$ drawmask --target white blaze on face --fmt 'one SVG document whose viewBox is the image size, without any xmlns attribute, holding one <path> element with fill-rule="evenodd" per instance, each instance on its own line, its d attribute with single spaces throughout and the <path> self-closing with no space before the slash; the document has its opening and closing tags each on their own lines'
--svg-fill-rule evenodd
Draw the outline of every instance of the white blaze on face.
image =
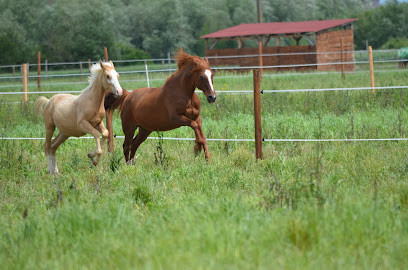
<svg viewBox="0 0 408 270">
<path fill-rule="evenodd" d="M 113 84 L 114 90 L 114 94 L 121 96 L 123 93 L 123 91 L 118 80 L 118 74 L 115 70 L 111 70 L 110 74 L 111 78 L 112 79 L 108 79 L 108 81 L 112 86 Z"/>
<path fill-rule="evenodd" d="M 211 76 L 212 74 L 210 70 L 205 70 L 205 75 L 207 76 L 209 84 L 211 88 L 213 94 L 215 94 L 215 92 L 211 78 Z"/>
</svg>

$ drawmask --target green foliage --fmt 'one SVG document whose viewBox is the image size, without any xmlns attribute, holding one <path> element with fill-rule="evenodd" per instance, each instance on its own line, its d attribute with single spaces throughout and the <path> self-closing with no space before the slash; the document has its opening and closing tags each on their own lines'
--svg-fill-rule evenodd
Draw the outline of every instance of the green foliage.
<svg viewBox="0 0 408 270">
<path fill-rule="evenodd" d="M 157 134 L 159 139 L 157 140 L 156 147 L 154 154 L 155 160 L 155 164 L 160 166 L 164 168 L 165 170 L 168 166 L 168 163 L 169 161 L 165 151 L 164 152 L 163 143 L 163 133 L 158 131 L 157 130 Z"/>
<path fill-rule="evenodd" d="M 148 53 L 139 49 L 135 48 L 131 45 L 129 44 L 117 43 L 115 47 L 116 47 L 119 52 L 118 55 L 119 53 L 118 59 L 126 60 L 139 59 L 150 59 L 151 57 Z"/>
<path fill-rule="evenodd" d="M 408 38 L 403 37 L 400 37 L 396 38 L 392 38 L 388 39 L 386 43 L 384 43 L 381 47 L 381 49 L 399 49 L 403 47 L 408 47 Z"/>
<path fill-rule="evenodd" d="M 358 15 L 358 20 L 355 24 L 355 43 L 356 49 L 365 49 L 367 43 L 374 48 L 379 48 L 392 38 L 396 39 L 402 37 L 408 36 L 408 13 L 408 3 L 401 3 L 396 0 L 391 0 L 386 2 L 386 4 L 374 9 L 362 13 Z"/>
<path fill-rule="evenodd" d="M 54 1 L 28 0 L 15 1 L 9 0 L 1 0 L 0 5 L 1 14 L 0 21 L 0 64 L 8 64 L 26 62 L 34 62 L 37 50 L 42 50 L 42 57 L 51 62 L 60 61 L 73 61 L 103 58 L 103 47 L 108 47 L 110 59 L 130 59 L 152 57 L 167 57 L 168 52 L 172 53 L 181 45 L 187 51 L 200 55 L 204 54 L 205 40 L 199 39 L 202 35 L 242 23 L 252 23 L 257 21 L 256 2 L 252 0 L 210 0 L 206 1 L 192 0 L 185 1 L 177 0 L 162 0 L 158 1 L 138 0 L 67 1 L 59 0 Z M 323 19 L 345 17 L 352 12 L 369 8 L 372 1 L 364 0 L 355 0 L 341 1 L 340 6 L 338 1 L 289 1 L 264 0 L 263 5 L 263 16 L 265 22 Z M 218 47 L 225 48 L 236 46 L 236 42 L 221 42 Z"/>
<path fill-rule="evenodd" d="M 204 55 L 205 41 L 200 39 L 202 35 L 243 23 L 253 23 L 257 21 L 256 0 L 210 0 L 206 1 L 192 0 L 162 0 L 158 1 L 138 0 L 97 0 L 83 1 L 77 0 L 69 1 L 57 0 L 53 1 L 31 0 L 0 0 L 0 64 L 13 64 L 36 61 L 36 51 L 41 50 L 42 56 L 50 62 L 61 61 L 86 61 L 89 57 L 93 60 L 103 58 L 103 47 L 108 47 L 110 59 L 129 59 L 153 57 L 165 57 L 181 46 L 187 51 L 199 55 Z M 408 35 L 407 21 L 408 3 L 401 3 L 395 0 L 387 1 L 385 5 L 379 5 L 379 0 L 308 0 L 304 1 L 290 0 L 262 0 L 263 22 L 270 22 L 334 19 L 353 17 L 359 18 L 355 25 L 355 37 L 356 49 L 364 49 L 366 41 L 375 48 L 397 46 L 402 38 Z M 217 46 L 221 48 L 236 47 L 236 41 L 221 41 Z M 293 39 L 283 40 L 283 45 L 293 45 Z"/>
<path fill-rule="evenodd" d="M 96 0 L 86 1 L 74 0 L 76 1 L 56 1 L 56 3 L 48 7 L 44 12 L 44 19 L 42 23 L 42 36 L 41 40 L 42 50 L 45 58 L 52 59 L 52 61 L 68 61 L 74 59 L 103 59 L 103 47 L 110 48 L 114 46 L 115 34 L 115 28 L 110 9 L 108 4 Z M 116 55 L 111 55 L 112 59 Z"/>
</svg>

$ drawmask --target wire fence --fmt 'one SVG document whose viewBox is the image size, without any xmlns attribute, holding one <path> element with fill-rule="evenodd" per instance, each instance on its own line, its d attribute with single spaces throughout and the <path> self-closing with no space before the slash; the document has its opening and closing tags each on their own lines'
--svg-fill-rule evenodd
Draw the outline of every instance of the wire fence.
<svg viewBox="0 0 408 270">
<path fill-rule="evenodd" d="M 139 70 L 127 70 L 119 71 L 120 74 L 145 74 L 147 79 L 121 80 L 121 82 L 138 82 L 145 81 L 150 87 L 150 82 L 155 81 L 164 80 L 150 78 L 150 74 L 177 71 L 172 66 L 175 62 L 169 58 L 161 59 L 116 60 L 115 63 L 144 63 Z M 368 65 L 369 63 L 365 56 L 368 51 L 354 51 L 344 52 L 342 53 L 352 53 L 360 56 L 360 61 L 335 62 L 327 63 L 300 64 L 286 65 L 252 66 L 242 66 L 214 67 L 211 69 L 220 71 L 229 70 L 244 70 L 261 69 L 312 67 L 316 67 L 320 65 Z M 387 90 L 407 89 L 408 86 L 384 86 L 382 87 L 364 87 L 342 88 L 302 89 L 261 90 L 262 94 L 273 93 L 341 91 L 374 90 Z M 352 139 L 348 138 L 334 139 L 326 138 L 328 139 L 261 139 L 265 142 L 368 142 L 391 141 L 407 141 L 408 138 L 384 138 L 362 139 Z M 50 63 L 41 63 L 41 66 L 81 65 L 81 73 L 57 74 L 48 74 L 48 67 L 46 75 L 28 75 L 28 78 L 60 78 L 85 76 L 90 74 L 82 72 L 82 65 L 90 62 L 80 61 L 78 62 Z M 400 63 L 402 59 L 398 59 L 397 50 L 376 50 L 373 54 L 383 54 L 389 57 L 395 55 L 391 58 L 379 59 L 374 60 L 374 64 Z M 71 93 L 79 93 L 82 91 L 31 91 L 27 92 L 15 91 L 0 92 L 0 95 L 42 94 Z M 255 139 L 235 138 L 236 139 L 220 138 L 208 138 L 207 141 L 222 142 L 255 142 Z M 21 65 L 9 65 L 7 66 L 0 66 L 0 69 L 9 68 L 13 68 L 13 76 L 0 76 L 0 84 L 3 80 L 18 79 L 23 79 L 21 75 L 15 75 L 15 69 Z M 338 50 L 337 52 L 297 53 L 263 54 L 261 56 L 278 56 L 299 55 L 322 54 L 339 54 Z M 333 73 L 333 71 L 327 72 L 292 73 L 288 74 L 283 73 L 265 74 L 263 76 L 313 75 Z M 216 92 L 219 94 L 252 94 L 254 90 L 225 90 Z M 1 140 L 43 140 L 46 138 L 38 137 L 0 137 Z M 147 137 L 153 140 L 158 139 L 184 141 L 192 141 L 196 138 Z M 235 56 L 228 56 L 208 57 L 209 59 L 259 57 L 259 55 L 239 55 Z M 54 82 L 52 83 L 43 83 L 42 85 L 86 84 L 88 82 Z M 7 85 L 0 85 L 0 88 L 18 88 L 22 86 L 21 84 L 11 84 Z M 149 69 L 148 64 L 156 62 L 161 63 L 161 68 L 157 68 L 157 64 L 153 69 Z M 94 139 L 91 137 L 71 138 L 74 139 Z M 235 76 L 223 76 L 218 78 L 231 78 Z M 403 71 L 405 70 L 396 68 L 392 71 Z M 369 71 L 353 71 L 347 73 L 365 72 Z M 376 70 L 376 72 L 387 72 L 387 70 Z M 116 138 L 125 138 L 122 136 L 116 136 Z M 29 84 L 29 86 L 36 86 L 36 84 Z M 31 66 L 37 66 L 37 64 L 31 64 Z M 163 68 L 166 64 L 167 68 Z M 245 75 L 240 76 L 245 78 Z M 251 75 L 246 76 L 251 77 Z"/>
<path fill-rule="evenodd" d="M 329 55 L 333 54 L 340 55 L 341 53 L 346 54 L 350 54 L 354 56 L 354 61 L 351 61 L 343 63 L 339 62 L 331 63 L 321 63 L 305 64 L 265 66 L 261 68 L 283 68 L 306 67 L 315 67 L 323 65 L 328 65 L 357 64 L 368 64 L 368 51 L 329 51 L 327 52 L 308 52 L 286 53 L 262 54 L 262 57 L 277 57 L 284 56 L 307 55 Z M 29 78 L 42 78 L 65 77 L 85 76 L 90 73 L 83 72 L 83 65 L 96 63 L 96 61 L 61 62 L 59 63 L 48 63 L 46 60 L 44 63 L 40 63 L 40 65 L 45 67 L 45 75 L 29 75 Z M 173 66 L 175 61 L 168 56 L 168 58 L 148 59 L 116 60 L 113 62 L 122 64 L 135 63 L 143 63 L 145 64 L 140 66 L 140 70 L 127 71 L 127 69 L 119 72 L 123 74 L 141 73 L 146 72 L 143 67 L 152 64 L 161 64 L 162 69 L 150 69 L 149 73 L 160 72 L 171 72 L 175 70 Z M 401 59 L 398 59 L 398 50 L 373 50 L 374 58 L 374 63 L 388 63 L 401 62 Z M 63 74 L 48 74 L 48 67 L 67 66 L 76 66 L 81 69 L 81 73 Z M 13 68 L 12 76 L 0 76 L 0 80 L 11 79 L 21 79 L 21 65 L 0 65 L 0 70 Z M 229 58 L 234 59 L 260 57 L 256 54 L 252 54 L 250 55 L 213 56 L 206 57 L 209 59 L 225 59 Z M 223 70 L 227 69 L 232 70 L 242 70 L 254 68 L 255 67 L 243 67 L 232 66 L 228 67 L 214 67 L 213 70 Z M 28 64 L 28 70 L 32 67 L 38 67 L 38 63 Z M 358 61 L 355 60 L 356 56 L 359 56 L 360 60 Z M 15 68 L 20 69 L 20 72 L 16 72 Z"/>
<path fill-rule="evenodd" d="M 277 93 L 300 92 L 313 92 L 336 91 L 346 91 L 369 90 L 384 90 L 403 89 L 407 89 L 408 86 L 384 86 L 382 87 L 359 87 L 337 88 L 328 88 L 312 89 L 308 88 L 304 89 L 294 89 L 272 90 L 262 90 L 261 92 L 262 94 L 267 93 Z M 32 91 L 28 92 L 0 92 L 0 95 L 11 95 L 32 94 L 63 94 L 80 93 L 83 91 Z M 254 90 L 222 90 L 217 92 L 217 94 L 252 94 Z M 196 93 L 200 93 L 202 91 L 197 90 Z M 132 92 L 131 90 L 128 92 Z"/>
<path fill-rule="evenodd" d="M 262 141 L 265 142 L 277 142 L 275 143 L 282 142 L 378 142 L 401 141 L 408 141 L 408 138 L 362 138 L 364 139 L 354 138 L 356 139 L 350 138 L 338 139 L 334 138 L 322 139 L 267 139 L 263 138 Z M 222 138 L 208 138 L 205 140 L 212 142 L 255 142 L 255 139 L 235 138 L 236 139 Z M 153 140 L 159 140 L 182 141 L 195 141 L 195 138 L 186 138 L 164 137 L 149 137 L 146 139 Z M 0 140 L 45 140 L 45 137 L 0 137 Z M 68 139 L 75 139 L 73 140 L 84 139 L 94 139 L 94 137 L 85 136 L 83 137 L 71 137 Z M 114 136 L 117 138 L 124 139 L 124 136 Z"/>
</svg>

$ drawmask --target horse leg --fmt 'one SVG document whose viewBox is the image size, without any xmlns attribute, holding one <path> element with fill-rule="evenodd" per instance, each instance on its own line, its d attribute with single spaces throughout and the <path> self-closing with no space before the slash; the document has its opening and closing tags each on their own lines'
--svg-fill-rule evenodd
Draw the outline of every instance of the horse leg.
<svg viewBox="0 0 408 270">
<path fill-rule="evenodd" d="M 106 128 L 107 128 L 109 133 L 108 136 L 108 152 L 113 153 L 114 151 L 113 133 L 113 126 L 112 121 L 114 111 L 112 110 L 107 110 L 106 113 Z"/>
<path fill-rule="evenodd" d="M 130 160 L 127 162 L 130 163 L 134 164 L 134 158 L 135 154 L 141 143 L 143 143 L 152 132 L 152 131 L 142 128 L 144 127 L 139 127 L 139 130 L 137 136 L 133 139 L 131 147 Z"/>
<path fill-rule="evenodd" d="M 202 120 L 200 116 L 196 119 L 196 121 L 198 126 L 197 129 L 198 132 L 194 132 L 196 133 L 196 143 L 194 149 L 196 154 L 197 154 L 202 150 L 200 149 L 204 148 L 205 158 L 211 162 L 211 159 L 209 151 L 207 146 L 207 142 L 203 132 L 202 125 Z"/>
<path fill-rule="evenodd" d="M 108 138 L 109 134 L 108 130 L 105 127 L 102 121 L 96 128 L 102 135 L 102 139 L 100 143 L 101 147 L 103 146 L 106 139 Z M 91 158 L 93 158 L 93 164 L 98 164 L 100 159 L 100 157 L 101 155 L 96 154 L 96 151 L 92 151 L 88 153 L 88 157 Z"/>
<path fill-rule="evenodd" d="M 210 163 L 211 162 L 209 152 L 207 146 L 206 140 L 204 135 L 202 129 L 201 117 L 199 116 L 196 121 L 193 120 L 183 115 L 176 117 L 172 120 L 177 124 L 181 126 L 188 126 L 192 128 L 194 130 L 196 138 L 196 144 L 194 148 L 196 150 L 201 150 L 201 147 L 204 147 L 206 161 L 207 159 Z"/>
<path fill-rule="evenodd" d="M 130 159 L 130 155 L 131 144 L 133 140 L 135 132 L 137 128 L 137 124 L 135 122 L 125 121 L 123 118 L 122 121 L 122 129 L 124 133 L 125 137 L 123 145 L 123 151 L 125 158 L 126 163 L 128 163 Z"/>
<path fill-rule="evenodd" d="M 69 138 L 70 137 L 66 135 L 60 132 L 59 133 L 51 142 L 50 155 L 50 159 L 52 170 L 54 174 L 58 174 L 59 172 L 56 161 L 56 151 L 59 146 Z"/>
<path fill-rule="evenodd" d="M 93 159 L 92 162 L 92 163 L 95 167 L 97 164 L 93 158 L 96 156 L 94 155 L 99 155 L 99 157 L 102 153 L 102 151 L 100 141 L 100 136 L 99 131 L 92 126 L 88 121 L 84 120 L 82 120 L 78 125 L 81 131 L 90 134 L 94 137 L 96 144 L 96 150 L 94 151 L 89 152 L 88 155 L 89 158 Z"/>
<path fill-rule="evenodd" d="M 46 157 L 47 157 L 48 169 L 49 174 L 54 174 L 54 168 L 52 162 L 52 157 L 50 156 L 52 141 L 52 137 L 56 127 L 55 126 L 50 116 L 46 115 L 44 115 L 44 119 L 46 132 L 46 136 L 44 145 L 44 149 Z"/>
</svg>

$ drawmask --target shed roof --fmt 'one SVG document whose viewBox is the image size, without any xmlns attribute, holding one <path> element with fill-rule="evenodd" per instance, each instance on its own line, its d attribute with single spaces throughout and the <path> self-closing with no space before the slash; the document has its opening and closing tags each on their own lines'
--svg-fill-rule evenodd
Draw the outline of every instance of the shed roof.
<svg viewBox="0 0 408 270">
<path fill-rule="evenodd" d="M 319 21 L 286 22 L 262 23 L 256 23 L 242 24 L 228 28 L 209 34 L 203 36 L 200 38 L 227 38 L 238 37 L 251 36 L 274 35 L 295 34 L 314 33 L 333 28 L 348 25 L 358 19 L 353 18 L 351 19 L 323 20 Z"/>
</svg>

